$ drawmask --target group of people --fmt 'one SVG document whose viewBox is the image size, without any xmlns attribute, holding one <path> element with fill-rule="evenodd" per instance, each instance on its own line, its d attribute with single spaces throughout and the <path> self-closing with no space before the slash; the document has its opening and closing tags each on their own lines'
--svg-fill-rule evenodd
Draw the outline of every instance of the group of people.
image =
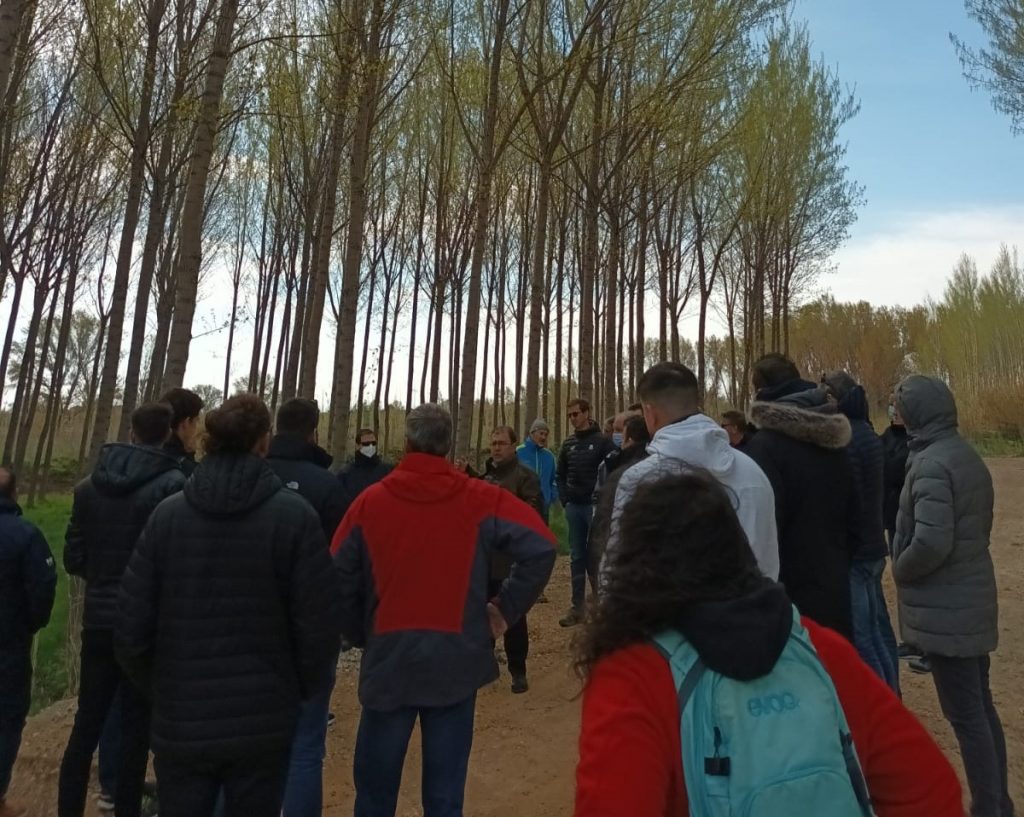
<svg viewBox="0 0 1024 817">
<path fill-rule="evenodd" d="M 493 429 L 485 469 L 451 460 L 452 417 L 438 405 L 418 406 L 406 418 L 405 452 L 394 469 L 380 459 L 373 430 L 358 431 L 355 458 L 336 475 L 317 438 L 319 411 L 313 400 L 289 399 L 276 415 L 253 395 L 237 395 L 204 415 L 200 398 L 180 388 L 132 413 L 132 442 L 105 445 L 93 473 L 76 488 L 65 548 L 65 568 L 86 584 L 78 708 L 59 774 L 58 815 L 82 817 L 96 747 L 105 802 L 120 817 L 141 816 L 150 750 L 163 817 L 314 815 L 322 812 L 322 768 L 339 652 L 361 648 L 355 767 L 355 817 L 394 817 L 409 739 L 418 721 L 422 733 L 424 817 L 462 817 L 478 690 L 500 677 L 494 643 L 502 640 L 514 694 L 528 692 L 529 610 L 544 594 L 556 558 L 549 513 L 557 501 L 564 508 L 570 544 L 571 606 L 559 624 L 583 627 L 575 640 L 576 666 L 584 687 L 575 813 L 579 817 L 667 817 L 679 814 L 963 815 L 959 783 L 946 758 L 899 698 L 898 650 L 880 580 L 891 557 L 904 640 L 921 652 L 960 743 L 975 817 L 1011 817 L 1005 743 L 988 684 L 989 656 L 996 648 L 996 591 L 991 559 L 992 483 L 983 462 L 958 433 L 953 395 L 938 379 L 911 376 L 894 391 L 891 427 L 881 439 L 871 429 L 865 390 L 843 371 L 811 383 L 782 355 L 767 355 L 753 369 L 752 429 L 737 412 L 716 421 L 702 413 L 697 377 L 682 364 L 658 363 L 640 378 L 637 403 L 601 430 L 583 398 L 566 406 L 572 432 L 554 454 L 546 421 L 534 421 L 523 444 L 509 425 Z M 13 472 L 0 472 L 0 816 L 15 817 L 25 811 L 3 799 L 28 709 L 32 635 L 47 622 L 56 584 L 53 559 L 42 535 L 19 515 Z"/>
</svg>

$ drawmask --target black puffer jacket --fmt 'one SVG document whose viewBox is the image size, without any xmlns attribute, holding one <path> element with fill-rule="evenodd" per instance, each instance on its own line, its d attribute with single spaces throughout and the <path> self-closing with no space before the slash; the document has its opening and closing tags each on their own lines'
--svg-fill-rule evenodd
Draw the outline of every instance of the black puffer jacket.
<svg viewBox="0 0 1024 817">
<path fill-rule="evenodd" d="M 755 402 L 750 413 L 759 430 L 744 451 L 760 465 L 771 482 L 775 498 L 779 545 L 780 581 L 802 614 L 847 636 L 851 636 L 849 580 L 851 528 L 857 523 L 857 503 L 851 463 L 846 449 L 851 437 L 850 423 L 843 415 L 826 413 L 824 392 L 811 386 L 785 393 L 775 402 Z"/>
<path fill-rule="evenodd" d="M 175 458 L 181 471 L 188 477 L 193 473 L 197 466 L 197 462 L 195 452 L 186 451 L 186 450 L 179 437 L 173 432 L 163 447 L 163 450 Z"/>
<path fill-rule="evenodd" d="M 895 531 L 901 493 L 906 479 L 907 465 L 909 454 L 909 437 L 906 427 L 902 425 L 890 425 L 881 436 L 884 456 L 884 488 L 883 517 L 885 530 L 892 536 Z"/>
<path fill-rule="evenodd" d="M 136 543 L 152 512 L 165 498 L 181 490 L 186 480 L 176 458 L 157 448 L 130 444 L 114 443 L 102 447 L 94 473 L 76 486 L 63 557 L 65 568 L 69 574 L 85 578 L 86 584 L 83 623 L 85 629 L 114 629 L 118 588 Z"/>
<path fill-rule="evenodd" d="M 557 481 L 560 500 L 564 504 L 591 504 L 594 500 L 594 494 L 597 484 L 599 468 L 604 460 L 615 448 L 613 441 L 602 434 L 596 423 L 591 422 L 590 427 L 581 431 L 576 431 L 563 442 L 558 458 L 557 471 Z"/>
<path fill-rule="evenodd" d="M 393 470 L 393 466 L 381 459 L 379 455 L 369 458 L 357 452 L 351 461 L 344 466 L 338 473 L 337 478 L 342 487 L 343 493 L 342 517 L 360 494 L 370 486 L 379 482 Z"/>
<path fill-rule="evenodd" d="M 310 503 L 320 518 L 326 541 L 330 542 L 342 519 L 347 506 L 343 487 L 328 469 L 333 459 L 325 450 L 295 434 L 281 433 L 273 438 L 267 460 L 268 463 L 286 487 L 296 492 Z"/>
<path fill-rule="evenodd" d="M 21 517 L 21 508 L 9 498 L 0 497 L 0 652 L 12 648 L 29 648 L 33 634 L 48 624 L 55 597 L 56 575 L 54 559 L 44 536 L 37 527 Z"/>
<path fill-rule="evenodd" d="M 856 561 L 873 561 L 886 558 L 888 551 L 884 536 L 883 510 L 884 492 L 883 486 L 884 456 L 882 444 L 868 420 L 869 408 L 864 390 L 859 384 L 842 397 L 838 404 L 839 411 L 850 420 L 852 436 L 848 450 L 858 493 L 858 506 L 859 520 L 852 529 L 851 558 Z"/>
<path fill-rule="evenodd" d="M 284 487 L 265 461 L 250 455 L 222 455 L 205 456 L 181 494 L 166 501 L 154 512 L 125 574 L 120 593 L 116 647 L 121 664 L 142 688 L 150 688 L 153 696 L 152 746 L 158 755 L 211 762 L 239 760 L 285 750 L 292 741 L 301 700 L 325 688 L 340 647 L 338 587 L 318 517 L 307 502 Z"/>
</svg>

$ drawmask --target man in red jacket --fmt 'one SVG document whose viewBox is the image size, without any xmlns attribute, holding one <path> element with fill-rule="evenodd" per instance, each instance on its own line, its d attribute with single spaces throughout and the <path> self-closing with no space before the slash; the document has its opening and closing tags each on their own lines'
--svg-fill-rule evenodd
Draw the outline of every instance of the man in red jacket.
<svg viewBox="0 0 1024 817">
<path fill-rule="evenodd" d="M 412 411 L 406 421 L 406 455 L 390 475 L 361 494 L 344 519 L 331 545 L 342 588 L 342 633 L 350 643 L 363 648 L 359 694 L 363 710 L 355 749 L 356 817 L 394 817 L 407 746 L 416 720 L 420 721 L 423 746 L 423 804 L 426 817 L 461 817 L 472 738 L 476 692 L 499 677 L 493 642 L 528 611 L 546 585 L 555 560 L 554 539 L 536 511 L 504 489 L 458 472 L 445 460 L 452 443 L 452 417 L 438 406 L 427 404 Z M 515 565 L 495 598 L 487 594 L 491 558 L 502 553 Z"/>
</svg>

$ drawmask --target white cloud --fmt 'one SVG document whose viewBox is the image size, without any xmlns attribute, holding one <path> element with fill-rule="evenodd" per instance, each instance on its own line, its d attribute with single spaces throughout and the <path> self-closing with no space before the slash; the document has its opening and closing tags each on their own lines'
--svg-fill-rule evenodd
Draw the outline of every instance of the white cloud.
<svg viewBox="0 0 1024 817">
<path fill-rule="evenodd" d="M 878 305 L 910 306 L 921 303 L 928 297 L 939 298 L 958 259 L 965 252 L 975 259 L 981 273 L 989 270 L 1002 244 L 1024 246 L 1024 205 L 1008 205 L 1001 207 L 981 207 L 929 212 L 912 212 L 894 216 L 888 226 L 863 236 L 856 236 L 836 255 L 837 271 L 822 281 L 822 287 L 839 300 L 865 300 Z"/>
</svg>

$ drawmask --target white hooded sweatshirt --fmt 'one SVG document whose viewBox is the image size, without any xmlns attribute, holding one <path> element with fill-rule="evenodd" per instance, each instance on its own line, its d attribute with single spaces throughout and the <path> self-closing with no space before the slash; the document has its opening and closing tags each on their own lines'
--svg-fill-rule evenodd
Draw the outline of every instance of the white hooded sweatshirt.
<svg viewBox="0 0 1024 817">
<path fill-rule="evenodd" d="M 701 468 L 709 472 L 728 489 L 740 522 L 745 532 L 762 573 L 775 581 L 779 574 L 778 542 L 773 489 L 766 475 L 751 458 L 730 446 L 727 432 L 711 419 L 701 413 L 659 429 L 648 446 L 648 457 L 629 468 L 621 477 L 615 497 L 609 538 L 602 566 L 602 574 L 618 546 L 619 524 L 622 512 L 644 481 L 652 481 L 669 473 L 679 473 L 691 467 Z"/>
</svg>

